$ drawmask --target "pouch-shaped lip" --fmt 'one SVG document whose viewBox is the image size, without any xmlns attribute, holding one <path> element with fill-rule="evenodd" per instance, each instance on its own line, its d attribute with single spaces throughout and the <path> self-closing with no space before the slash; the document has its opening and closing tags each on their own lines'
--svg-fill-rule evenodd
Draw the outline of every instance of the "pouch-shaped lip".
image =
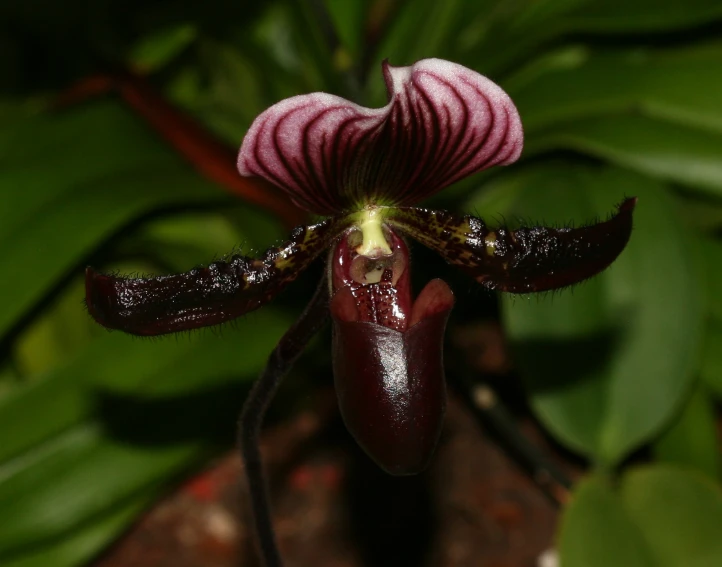
<svg viewBox="0 0 722 567">
<path fill-rule="evenodd" d="M 334 376 L 339 406 L 347 427 L 361 447 L 381 468 L 394 475 L 416 474 L 428 466 L 441 433 L 446 402 L 443 362 L 443 341 L 446 323 L 454 301 L 453 295 L 447 284 L 441 280 L 433 280 L 423 289 L 412 310 L 412 323 L 406 331 L 399 331 L 374 323 L 344 319 L 350 293 L 346 288 L 339 291 L 332 300 L 331 309 L 334 325 Z"/>
</svg>

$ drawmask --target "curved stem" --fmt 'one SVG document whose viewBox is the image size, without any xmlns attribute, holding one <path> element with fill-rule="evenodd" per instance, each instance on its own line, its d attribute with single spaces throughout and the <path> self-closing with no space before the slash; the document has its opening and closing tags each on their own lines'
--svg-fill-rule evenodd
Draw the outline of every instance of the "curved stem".
<svg viewBox="0 0 722 567">
<path fill-rule="evenodd" d="M 282 567 L 282 561 L 276 542 L 271 517 L 269 498 L 260 454 L 259 437 L 264 416 L 282 380 L 313 337 L 326 323 L 328 316 L 328 285 L 325 277 L 322 277 L 314 296 L 298 319 L 283 336 L 269 357 L 267 365 L 256 382 L 244 404 L 238 423 L 238 442 L 245 469 L 251 502 L 253 520 L 260 551 L 265 567 Z"/>
</svg>

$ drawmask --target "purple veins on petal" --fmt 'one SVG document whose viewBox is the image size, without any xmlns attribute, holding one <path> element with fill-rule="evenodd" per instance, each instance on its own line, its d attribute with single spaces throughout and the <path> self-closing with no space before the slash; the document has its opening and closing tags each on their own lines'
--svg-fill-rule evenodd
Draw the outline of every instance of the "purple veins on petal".
<svg viewBox="0 0 722 567">
<path fill-rule="evenodd" d="M 523 146 L 523 133 L 520 118 L 512 101 L 502 89 L 486 77 L 457 64 L 437 59 L 426 59 L 408 67 L 394 67 L 384 62 L 383 71 L 390 103 L 380 109 L 368 109 L 331 94 L 316 93 L 288 98 L 269 108 L 254 121 L 242 144 L 238 158 L 238 169 L 242 175 L 264 177 L 288 193 L 298 206 L 318 214 L 329 214 L 359 208 L 367 204 L 410 206 L 466 176 L 494 165 L 506 165 L 518 159 Z"/>
</svg>

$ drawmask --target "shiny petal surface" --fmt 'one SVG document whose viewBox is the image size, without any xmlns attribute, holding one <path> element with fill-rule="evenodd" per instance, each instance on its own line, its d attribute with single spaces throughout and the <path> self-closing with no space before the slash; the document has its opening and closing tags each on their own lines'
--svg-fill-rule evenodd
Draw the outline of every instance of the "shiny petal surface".
<svg viewBox="0 0 722 567">
<path fill-rule="evenodd" d="M 636 198 L 629 198 L 619 205 L 617 213 L 605 222 L 574 228 L 529 227 L 512 231 L 505 228 L 490 229 L 481 219 L 471 216 L 458 216 L 442 211 L 433 211 L 416 208 L 397 209 L 390 213 L 387 222 L 437 252 L 449 263 L 460 268 L 488 289 L 514 293 L 530 293 L 562 288 L 580 282 L 597 274 L 609 266 L 625 248 L 631 234 Z"/>
<path fill-rule="evenodd" d="M 366 204 L 409 205 L 416 203 L 460 179 L 488 167 L 508 164 L 519 158 L 523 143 L 523 131 L 517 110 L 508 95 L 489 79 L 460 65 L 437 59 L 426 59 L 408 67 L 393 67 L 384 62 L 383 71 L 390 102 L 381 109 L 368 109 L 331 94 L 315 93 L 286 99 L 268 109 L 255 120 L 244 140 L 238 158 L 238 169 L 243 176 L 262 176 L 287 192 L 299 206 L 318 214 L 330 214 L 361 207 Z"/>
<path fill-rule="evenodd" d="M 331 311 L 334 323 L 333 350 L 334 379 L 340 408 L 346 426 L 362 448 L 381 468 L 393 475 L 415 474 L 425 469 L 431 460 L 442 429 L 446 398 L 443 361 L 443 338 L 447 319 L 454 302 L 453 295 L 447 284 L 440 280 L 432 280 L 420 294 L 412 318 L 419 321 L 404 332 L 373 323 L 345 319 L 346 310 L 344 306 L 354 302 L 351 290 L 345 287 L 335 295 L 331 303 Z"/>
<path fill-rule="evenodd" d="M 218 262 L 180 274 L 143 278 L 129 278 L 97 273 L 91 268 L 86 269 L 86 303 L 91 316 L 103 326 L 136 335 L 147 336 L 159 335 L 214 325 L 234 319 L 267 303 L 301 273 L 347 226 L 344 220 L 330 219 L 319 224 L 295 229 L 290 240 L 278 247 L 269 249 L 262 258 L 256 259 L 237 255 L 227 262 Z"/>
</svg>

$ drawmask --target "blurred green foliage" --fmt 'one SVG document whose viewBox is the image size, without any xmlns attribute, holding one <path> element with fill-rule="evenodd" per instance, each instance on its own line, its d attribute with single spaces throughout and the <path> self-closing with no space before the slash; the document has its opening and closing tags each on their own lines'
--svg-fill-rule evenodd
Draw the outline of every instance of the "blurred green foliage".
<svg viewBox="0 0 722 567">
<path fill-rule="evenodd" d="M 568 293 L 501 298 L 502 319 L 534 412 L 555 439 L 589 461 L 592 473 L 577 486 L 560 526 L 559 548 L 564 566 L 722 566 L 722 503 L 716 405 L 722 396 L 722 8 L 720 0 L 342 0 L 208 1 L 179 9 L 177 2 L 104 0 L 65 2 L 5 0 L 0 6 L 0 191 L 0 527 L 0 564 L 7 567 L 70 566 L 84 563 L 106 545 L 176 477 L 231 442 L 234 416 L 248 384 L 303 300 L 292 296 L 223 330 L 149 342 L 103 331 L 90 321 L 81 304 L 83 266 L 148 274 L 184 270 L 240 247 L 245 251 L 261 250 L 284 235 L 279 222 L 202 179 L 119 101 L 109 98 L 53 113 L 46 104 L 71 81 L 117 61 L 151 73 L 166 95 L 235 146 L 252 120 L 265 107 L 287 96 L 324 89 L 372 106 L 386 100 L 378 65 L 384 58 L 402 66 L 424 57 L 448 58 L 486 74 L 506 88 L 518 105 L 527 132 L 526 150 L 519 164 L 482 173 L 437 196 L 434 204 L 498 219 L 580 224 L 609 213 L 624 196 L 639 196 L 632 243 L 610 270 Z M 628 467 L 630 454 L 648 447 L 650 465 Z"/>
</svg>

